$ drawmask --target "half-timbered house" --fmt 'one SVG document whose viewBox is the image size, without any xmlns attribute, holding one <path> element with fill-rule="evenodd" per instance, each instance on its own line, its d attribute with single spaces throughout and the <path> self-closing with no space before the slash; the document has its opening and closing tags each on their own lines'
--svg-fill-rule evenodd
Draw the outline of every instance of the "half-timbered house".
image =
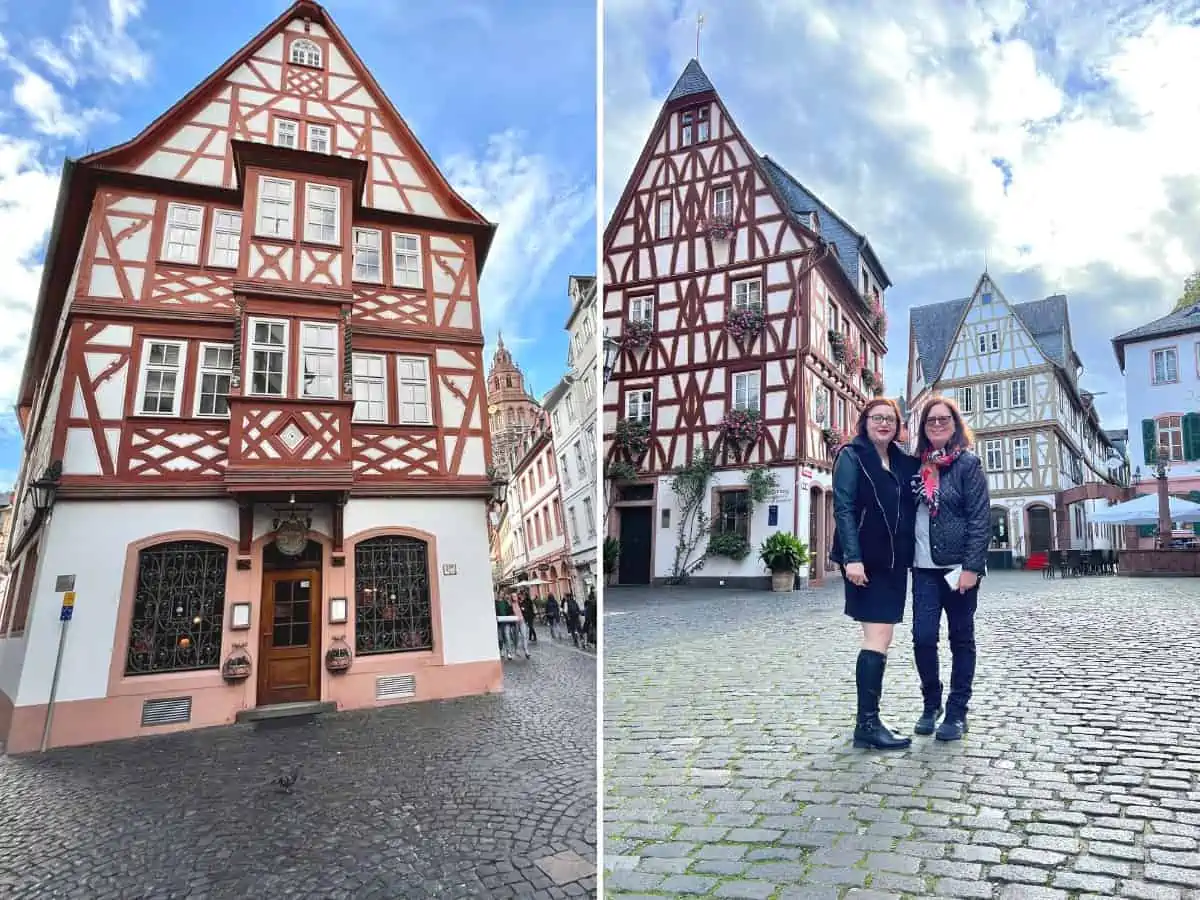
<svg viewBox="0 0 1200 900">
<path fill-rule="evenodd" d="M 910 315 L 907 396 L 911 398 L 910 429 L 915 440 L 921 407 L 933 393 L 954 397 L 976 435 L 976 450 L 987 474 L 991 499 L 991 565 L 1042 565 L 1050 549 L 1106 549 L 1121 546 L 1122 528 L 1091 523 L 1088 514 L 1124 497 L 1120 490 L 1127 478 L 1127 463 L 1101 426 L 1092 395 L 1080 388 L 1083 365 L 1073 346 L 1066 295 L 1059 294 L 1025 303 L 1010 303 L 988 273 L 982 274 L 968 298 L 912 308 Z"/>
<path fill-rule="evenodd" d="M 322 6 L 300 0 L 129 142 L 65 164 L 17 409 L 26 440 L 8 556 L 16 568 L 0 619 L 0 722 L 10 752 L 39 745 L 54 685 L 53 746 L 231 722 L 242 713 L 292 702 L 346 708 L 498 690 L 501 685 L 487 561 L 488 437 L 477 282 L 495 228 L 453 190 Z M 58 671 L 61 591 L 72 581 L 77 600 Z"/>
<path fill-rule="evenodd" d="M 832 529 L 831 452 L 865 400 L 883 390 L 881 375 L 886 325 L 883 294 L 891 283 L 868 241 L 772 159 L 759 155 L 741 132 L 697 60 L 691 60 L 670 92 L 604 233 L 604 316 L 606 333 L 620 344 L 603 403 L 605 457 L 611 479 L 609 529 L 621 546 L 616 583 L 645 583 L 674 577 L 681 505 L 671 485 L 673 471 L 708 453 L 716 467 L 702 504 L 717 536 L 752 549 L 775 530 L 791 531 L 811 546 L 816 577 L 824 572 Z M 742 559 L 711 554 L 694 581 L 764 583 L 766 571 L 752 552 Z M 756 466 L 774 474 L 776 487 L 768 502 L 752 503 L 747 481 Z"/>
</svg>

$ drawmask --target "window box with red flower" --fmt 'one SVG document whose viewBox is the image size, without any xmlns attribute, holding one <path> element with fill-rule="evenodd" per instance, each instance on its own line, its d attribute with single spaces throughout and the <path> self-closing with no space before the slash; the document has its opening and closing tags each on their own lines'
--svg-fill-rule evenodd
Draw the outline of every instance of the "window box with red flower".
<svg viewBox="0 0 1200 900">
<path fill-rule="evenodd" d="M 765 328 L 765 316 L 761 304 L 753 303 L 742 307 L 735 306 L 730 310 L 726 320 L 726 329 L 737 341 L 752 340 Z"/>
<path fill-rule="evenodd" d="M 828 336 L 833 360 L 838 363 L 842 363 L 846 360 L 847 348 L 846 338 L 843 333 L 835 329 L 829 329 Z"/>
<path fill-rule="evenodd" d="M 849 437 L 845 433 L 838 429 L 831 427 L 823 427 L 822 434 L 828 448 L 832 452 L 849 442 Z"/>
<path fill-rule="evenodd" d="M 725 440 L 731 443 L 742 446 L 753 444 L 759 437 L 763 429 L 763 425 L 758 411 L 754 410 L 734 408 L 727 411 L 721 423 L 720 428 Z"/>
<path fill-rule="evenodd" d="M 652 323 L 645 319 L 630 319 L 625 322 L 622 338 L 623 344 L 634 349 L 642 349 L 648 346 L 652 338 L 654 329 Z"/>
</svg>

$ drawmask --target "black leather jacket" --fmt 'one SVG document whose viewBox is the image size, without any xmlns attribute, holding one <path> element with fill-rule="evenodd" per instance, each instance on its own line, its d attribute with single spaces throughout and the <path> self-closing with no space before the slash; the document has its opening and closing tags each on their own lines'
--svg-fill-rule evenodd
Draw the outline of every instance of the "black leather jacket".
<svg viewBox="0 0 1200 900">
<path fill-rule="evenodd" d="M 917 461 L 894 444 L 889 449 L 890 472 L 884 469 L 875 448 L 865 438 L 857 437 L 839 452 L 834 468 L 833 481 L 835 530 L 830 555 L 830 560 L 842 566 L 852 562 L 862 562 L 867 572 L 908 567 L 912 562 L 915 545 L 915 498 L 911 488 L 912 478 L 917 472 Z"/>
<path fill-rule="evenodd" d="M 964 569 L 982 575 L 986 573 L 987 552 L 990 541 L 990 497 L 987 479 L 978 456 L 965 450 L 949 467 L 940 472 L 938 515 L 930 517 L 930 547 L 932 560 L 937 566 L 951 567 L 961 564 Z"/>
</svg>

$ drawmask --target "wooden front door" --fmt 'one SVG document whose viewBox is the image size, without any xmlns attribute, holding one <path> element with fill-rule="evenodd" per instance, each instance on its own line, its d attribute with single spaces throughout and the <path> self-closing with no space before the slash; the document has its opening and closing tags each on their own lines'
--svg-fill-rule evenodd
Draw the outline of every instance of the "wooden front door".
<svg viewBox="0 0 1200 900">
<path fill-rule="evenodd" d="M 321 587 L 319 570 L 267 571 L 264 576 L 263 601 L 261 614 L 258 677 L 258 706 L 282 703 L 320 699 L 320 629 Z"/>
<path fill-rule="evenodd" d="M 652 539 L 653 509 L 648 506 L 621 507 L 620 518 L 620 556 L 618 562 L 618 584 L 623 585 L 647 585 L 651 583 L 652 563 Z"/>
</svg>

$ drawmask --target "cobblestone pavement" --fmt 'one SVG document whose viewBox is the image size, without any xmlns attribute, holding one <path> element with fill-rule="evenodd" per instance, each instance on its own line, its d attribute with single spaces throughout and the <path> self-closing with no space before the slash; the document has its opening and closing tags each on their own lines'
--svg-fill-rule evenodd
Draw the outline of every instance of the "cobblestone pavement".
<svg viewBox="0 0 1200 900">
<path fill-rule="evenodd" d="M 505 663 L 505 694 L 320 716 L 306 721 L 238 726 L 50 752 L 40 756 L 0 759 L 0 897 L 117 900 L 253 898 L 563 898 L 596 896 L 595 660 L 563 648 L 538 648 L 531 660 Z M 293 794 L 286 795 L 268 783 L 298 760 L 304 764 Z"/>
<path fill-rule="evenodd" d="M 977 631 L 979 661 L 968 737 L 960 744 L 915 737 L 912 749 L 889 754 L 851 749 L 858 628 L 842 615 L 840 593 L 829 589 L 784 595 L 727 591 L 618 589 L 608 593 L 605 611 L 605 897 L 698 896 L 769 899 L 850 897 L 1081 898 L 1200 899 L 1200 653 L 1200 581 L 1098 577 L 1045 581 L 1035 573 L 996 573 L 983 583 Z M 921 708 L 908 624 L 899 626 L 885 681 L 882 718 L 899 732 L 909 734 Z M 948 679 L 948 652 L 943 645 L 943 677 Z"/>
</svg>

